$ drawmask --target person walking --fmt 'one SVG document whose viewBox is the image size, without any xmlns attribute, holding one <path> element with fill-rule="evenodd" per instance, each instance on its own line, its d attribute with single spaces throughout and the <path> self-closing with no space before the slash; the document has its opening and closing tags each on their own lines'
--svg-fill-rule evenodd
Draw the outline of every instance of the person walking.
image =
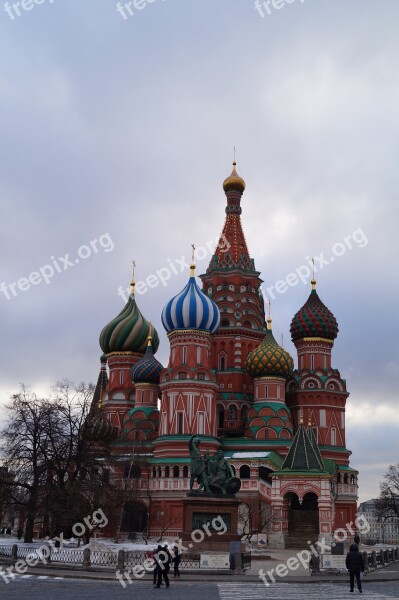
<svg viewBox="0 0 399 600">
<path fill-rule="evenodd" d="M 359 574 L 364 573 L 364 560 L 362 555 L 359 551 L 357 544 L 351 544 L 348 552 L 346 558 L 346 568 L 348 569 L 350 576 L 350 592 L 354 592 L 354 581 L 356 577 L 357 586 L 360 594 L 361 592 L 362 594 L 361 575 Z"/>
<path fill-rule="evenodd" d="M 175 546 L 173 552 L 174 556 L 173 557 L 174 575 L 173 578 L 176 579 L 180 579 L 180 573 L 179 566 L 181 561 L 181 557 L 179 553 L 179 550 L 177 546 Z"/>
</svg>

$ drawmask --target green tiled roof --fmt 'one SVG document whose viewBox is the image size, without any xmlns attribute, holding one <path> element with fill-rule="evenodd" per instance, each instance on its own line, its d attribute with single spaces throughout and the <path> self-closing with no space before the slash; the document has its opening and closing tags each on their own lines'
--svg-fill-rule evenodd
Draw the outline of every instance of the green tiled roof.
<svg viewBox="0 0 399 600">
<path fill-rule="evenodd" d="M 291 447 L 282 467 L 282 470 L 306 471 L 313 470 L 321 472 L 325 472 L 324 465 L 314 436 L 313 431 L 310 427 L 306 429 L 303 424 L 300 424 L 293 441 Z"/>
</svg>

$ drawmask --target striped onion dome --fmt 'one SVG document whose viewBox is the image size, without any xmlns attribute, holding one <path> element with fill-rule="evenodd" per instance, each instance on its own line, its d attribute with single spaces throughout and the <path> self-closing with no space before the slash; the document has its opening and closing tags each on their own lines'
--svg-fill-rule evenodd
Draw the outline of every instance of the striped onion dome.
<svg viewBox="0 0 399 600">
<path fill-rule="evenodd" d="M 108 443 L 113 440 L 118 436 L 118 428 L 115 426 L 102 415 L 101 410 L 99 410 L 97 414 L 90 420 L 87 426 L 87 439 L 99 443 Z"/>
<path fill-rule="evenodd" d="M 299 311 L 295 315 L 292 320 L 290 329 L 292 341 L 294 342 L 300 339 L 312 337 L 321 337 L 329 340 L 333 340 L 337 337 L 339 329 L 337 321 L 332 312 L 323 304 L 318 295 L 316 289 L 316 282 L 313 278 L 312 283 L 312 290 L 308 299 Z"/>
<path fill-rule="evenodd" d="M 195 265 L 192 263 L 189 281 L 182 291 L 174 297 L 167 303 L 162 312 L 162 322 L 165 330 L 169 333 L 175 330 L 188 329 L 192 329 L 208 331 L 214 333 L 218 327 L 220 322 L 220 313 L 216 303 L 201 291 L 195 280 Z"/>
<path fill-rule="evenodd" d="M 271 329 L 271 320 L 269 317 L 268 322 L 268 328 L 264 339 L 261 344 L 254 349 L 247 357 L 245 367 L 248 372 L 252 377 L 256 378 L 268 376 L 271 377 L 281 377 L 288 378 L 292 373 L 294 369 L 294 362 L 289 353 L 276 342 Z"/>
<path fill-rule="evenodd" d="M 109 322 L 103 329 L 100 335 L 100 346 L 105 354 L 116 352 L 133 352 L 142 354 L 146 351 L 148 335 L 152 335 L 152 343 L 154 351 L 158 350 L 159 342 L 159 337 L 154 327 L 143 316 L 137 306 L 134 294 L 134 282 L 132 282 L 130 295 L 126 305 L 116 318 Z"/>
<path fill-rule="evenodd" d="M 131 369 L 131 378 L 134 383 L 151 383 L 158 384 L 160 380 L 160 375 L 163 369 L 162 365 L 154 356 L 152 345 L 152 339 L 149 335 L 146 351 L 144 355 Z"/>
</svg>

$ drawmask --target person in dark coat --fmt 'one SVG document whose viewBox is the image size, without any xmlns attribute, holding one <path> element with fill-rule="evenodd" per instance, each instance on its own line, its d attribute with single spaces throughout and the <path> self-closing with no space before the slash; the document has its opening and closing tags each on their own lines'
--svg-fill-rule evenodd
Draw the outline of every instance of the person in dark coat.
<svg viewBox="0 0 399 600">
<path fill-rule="evenodd" d="M 362 593 L 362 589 L 360 575 L 361 572 L 364 572 L 364 560 L 362 555 L 359 551 L 357 544 L 352 544 L 346 557 L 346 568 L 348 569 L 350 576 L 350 592 L 354 592 L 354 580 L 356 577 L 356 580 L 359 592 Z"/>
<path fill-rule="evenodd" d="M 173 556 L 174 574 L 174 578 L 176 578 L 180 579 L 180 574 L 179 567 L 181 560 L 181 556 L 180 556 L 178 547 L 174 547 Z"/>
<path fill-rule="evenodd" d="M 156 588 L 160 588 L 163 579 L 165 583 L 166 588 L 170 587 L 169 586 L 169 581 L 168 574 L 170 567 L 171 557 L 168 550 L 167 546 L 163 547 L 159 544 L 157 550 L 154 555 L 154 559 L 156 563 L 156 569 L 155 567 L 156 575 Z"/>
<path fill-rule="evenodd" d="M 358 545 L 359 547 L 360 541 L 360 536 L 358 532 L 357 532 L 354 537 L 354 543 Z"/>
</svg>

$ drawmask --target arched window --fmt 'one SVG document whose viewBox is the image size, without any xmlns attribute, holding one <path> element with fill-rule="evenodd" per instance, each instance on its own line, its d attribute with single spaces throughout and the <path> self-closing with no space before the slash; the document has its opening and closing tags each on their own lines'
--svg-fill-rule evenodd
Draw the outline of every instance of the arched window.
<svg viewBox="0 0 399 600">
<path fill-rule="evenodd" d="M 248 412 L 249 408 L 247 405 L 244 405 L 241 410 L 241 418 L 244 423 L 247 419 Z"/>
<path fill-rule="evenodd" d="M 230 325 L 230 323 L 228 319 L 223 319 L 221 322 L 220 326 L 223 327 L 229 327 Z"/>
<path fill-rule="evenodd" d="M 178 466 L 174 466 L 173 469 L 173 477 L 175 478 L 179 478 L 180 474 L 180 471 Z"/>
<path fill-rule="evenodd" d="M 183 347 L 182 356 L 182 361 L 183 365 L 185 365 L 187 361 L 187 347 L 185 346 Z"/>
<path fill-rule="evenodd" d="M 226 369 L 226 358 L 225 356 L 221 356 L 220 359 L 219 364 L 219 368 L 222 372 L 223 371 Z"/>
<path fill-rule="evenodd" d="M 247 465 L 242 465 L 240 468 L 240 479 L 250 479 L 250 467 Z"/>
<path fill-rule="evenodd" d="M 229 406 L 229 420 L 237 420 L 237 406 L 233 404 Z"/>
<path fill-rule="evenodd" d="M 189 471 L 188 466 L 184 466 L 183 469 L 183 477 L 186 478 L 189 476 Z"/>
<path fill-rule="evenodd" d="M 156 478 L 156 469 L 157 468 L 153 467 L 153 477 Z"/>
<path fill-rule="evenodd" d="M 165 478 L 169 478 L 170 476 L 170 468 L 171 467 L 167 466 L 165 468 Z"/>
</svg>

